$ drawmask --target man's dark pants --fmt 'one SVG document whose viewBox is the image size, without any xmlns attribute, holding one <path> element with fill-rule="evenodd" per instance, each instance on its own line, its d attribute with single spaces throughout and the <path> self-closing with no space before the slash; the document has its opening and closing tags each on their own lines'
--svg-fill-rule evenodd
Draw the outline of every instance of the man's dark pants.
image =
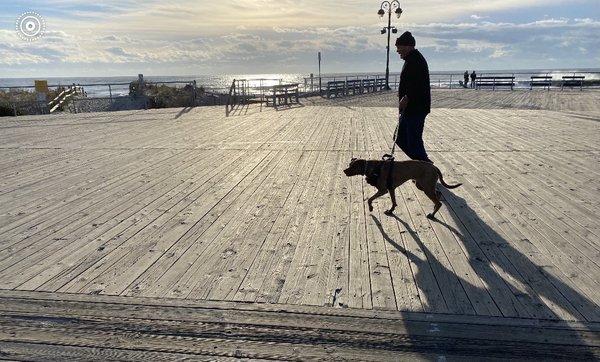
<svg viewBox="0 0 600 362">
<path fill-rule="evenodd" d="M 428 157 L 424 147 L 423 139 L 422 138 L 425 120 L 427 114 L 423 113 L 424 114 L 413 114 L 407 115 L 403 114 L 400 116 L 398 133 L 396 143 L 405 153 L 410 158 L 414 160 L 419 160 L 431 162 Z"/>
</svg>

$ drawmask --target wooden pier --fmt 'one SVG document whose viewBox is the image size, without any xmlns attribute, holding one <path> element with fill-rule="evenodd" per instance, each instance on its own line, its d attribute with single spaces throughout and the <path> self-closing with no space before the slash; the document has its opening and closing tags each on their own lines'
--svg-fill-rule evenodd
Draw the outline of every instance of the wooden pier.
<svg viewBox="0 0 600 362">
<path fill-rule="evenodd" d="M 463 182 L 462 188 L 442 191 L 445 201 L 435 222 L 424 217 L 432 208 L 431 202 L 409 182 L 398 189 L 396 216 L 384 216 L 390 198 L 379 198 L 371 214 L 363 201 L 375 191 L 359 177 L 347 178 L 342 172 L 352 157 L 380 158 L 390 148 L 397 115 L 396 107 L 387 104 L 394 94 L 366 95 L 342 102 L 312 99 L 290 108 L 268 109 L 251 106 L 236 109 L 226 117 L 223 107 L 210 107 L 5 118 L 0 124 L 0 359 L 79 358 L 115 359 L 172 358 L 356 359 L 371 360 L 462 358 L 600 359 L 600 166 L 600 111 L 584 99 L 544 109 L 502 109 L 493 104 L 486 108 L 486 92 L 464 91 L 481 98 L 479 107 L 437 107 L 428 118 L 424 135 L 427 150 L 448 183 Z M 597 92 L 580 92 L 579 97 L 598 98 Z"/>
</svg>

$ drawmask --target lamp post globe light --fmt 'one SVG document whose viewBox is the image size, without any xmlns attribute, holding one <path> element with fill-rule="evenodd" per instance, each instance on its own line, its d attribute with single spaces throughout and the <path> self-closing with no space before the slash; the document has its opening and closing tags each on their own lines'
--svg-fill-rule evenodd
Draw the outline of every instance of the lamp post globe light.
<svg viewBox="0 0 600 362">
<path fill-rule="evenodd" d="M 385 86 L 386 90 L 390 90 L 389 83 L 389 64 L 390 42 L 390 37 L 391 33 L 397 33 L 397 28 L 392 26 L 391 25 L 391 18 L 392 12 L 396 14 L 397 18 L 401 18 L 402 10 L 400 7 L 400 3 L 396 0 L 390 1 L 382 1 L 378 14 L 382 19 L 387 12 L 388 16 L 388 22 L 387 27 L 385 27 L 381 30 L 381 34 L 387 34 L 387 42 L 386 69 Z"/>
</svg>

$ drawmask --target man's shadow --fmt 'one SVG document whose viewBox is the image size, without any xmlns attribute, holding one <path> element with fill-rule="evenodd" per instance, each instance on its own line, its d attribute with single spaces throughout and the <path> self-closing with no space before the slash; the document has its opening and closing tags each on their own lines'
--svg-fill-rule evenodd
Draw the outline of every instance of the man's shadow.
<svg viewBox="0 0 600 362">
<path fill-rule="evenodd" d="M 547 305 L 553 305 L 579 321 L 599 321 L 600 311 L 594 302 L 553 275 L 544 271 L 542 267 L 534 263 L 482 220 L 464 199 L 444 189 L 445 206 L 456 228 L 439 219 L 431 220 L 448 229 L 462 246 L 468 262 L 486 287 L 487 291 L 504 317 L 517 317 L 558 320 L 565 319 L 565 315 L 559 315 Z M 403 247 L 401 240 L 394 240 L 384 228 L 380 220 L 376 216 L 370 215 L 386 241 L 416 265 L 418 272 L 413 276 L 416 284 L 421 286 L 425 279 L 423 271 L 428 270 L 438 271 L 436 278 L 439 285 L 440 279 L 457 277 L 465 289 L 485 291 L 461 278 L 442 264 L 422 241 L 419 235 L 408 222 L 395 215 L 390 216 L 397 222 L 401 234 L 405 232 L 413 239 L 426 258 L 420 257 Z M 585 342 L 581 341 L 581 346 L 564 348 L 574 348 L 574 358 L 595 359 L 595 353 L 593 348 L 584 347 Z M 420 287 L 418 293 L 431 293 L 436 294 L 420 296 L 422 300 L 440 299 L 440 290 Z M 476 230 L 477 234 L 470 235 Z"/>
</svg>

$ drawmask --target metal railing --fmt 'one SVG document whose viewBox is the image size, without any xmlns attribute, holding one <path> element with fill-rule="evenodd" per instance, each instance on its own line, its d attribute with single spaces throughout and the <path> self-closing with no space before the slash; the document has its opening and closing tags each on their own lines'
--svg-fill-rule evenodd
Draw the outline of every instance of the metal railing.
<svg viewBox="0 0 600 362">
<path fill-rule="evenodd" d="M 505 72 L 498 71 L 496 72 L 485 72 L 477 73 L 477 76 L 515 76 L 516 88 L 523 89 L 530 89 L 530 76 L 550 76 L 554 75 L 553 83 L 553 87 L 561 87 L 562 81 L 562 76 L 597 75 L 597 78 L 585 80 L 583 87 L 600 87 L 600 72 L 588 71 L 561 72 L 559 71 L 537 71 Z M 321 76 L 321 87 L 319 90 L 319 77 L 305 77 L 302 84 L 304 93 L 315 94 L 322 94 L 326 89 L 328 81 L 344 81 L 362 79 L 373 79 L 385 77 L 385 73 L 366 73 L 364 74 L 340 75 L 325 75 Z M 464 73 L 456 72 L 445 72 L 441 73 L 435 72 L 430 72 L 430 86 L 433 88 L 446 89 L 465 88 L 464 77 Z M 391 89 L 397 90 L 399 85 L 400 76 L 399 72 L 390 74 L 389 85 Z M 468 87 L 471 85 L 470 73 L 469 72 Z"/>
<path fill-rule="evenodd" d="M 37 114 L 54 112 L 64 108 L 74 112 L 90 110 L 107 111 L 117 109 L 131 99 L 130 91 L 130 85 L 137 81 L 130 82 L 98 83 L 90 83 L 66 85 L 57 84 L 49 85 L 54 97 L 61 92 L 60 89 L 76 87 L 77 91 L 74 95 L 63 94 L 63 98 L 56 100 L 61 106 L 56 108 L 56 103 L 48 105 L 46 101 L 38 101 L 33 95 L 28 95 L 18 91 L 30 92 L 35 89 L 35 85 L 17 86 L 0 86 L 0 91 L 5 90 L 3 101 L 5 112 L 7 107 L 11 108 L 14 114 Z M 477 76 L 494 76 L 509 75 L 515 77 L 515 89 L 531 89 L 531 76 L 554 76 L 550 81 L 550 88 L 559 89 L 564 83 L 562 76 L 575 77 L 585 75 L 586 79 L 581 83 L 579 89 L 592 88 L 600 88 L 600 72 L 588 71 L 573 71 L 569 72 L 551 71 L 534 71 L 506 72 L 497 71 L 493 72 L 479 72 Z M 147 85 L 179 85 L 192 87 L 188 105 L 222 105 L 228 101 L 230 87 L 204 85 L 199 88 L 195 79 L 191 79 L 156 81 L 150 79 L 143 83 Z M 373 79 L 381 78 L 386 76 L 382 73 L 342 74 L 323 75 L 319 77 L 303 77 L 299 86 L 300 96 L 307 96 L 325 93 L 328 81 L 343 81 Z M 255 78 L 251 79 L 238 79 L 237 82 L 245 82 L 243 87 L 236 87 L 236 94 L 238 98 L 243 97 L 245 102 L 256 101 L 265 102 L 267 93 L 271 91 L 273 86 L 283 84 L 283 80 L 279 78 Z M 430 84 L 432 88 L 447 89 L 461 88 L 465 87 L 462 72 L 430 72 Z M 389 87 L 394 90 L 398 89 L 400 77 L 400 73 L 391 73 L 389 80 Z M 10 97 L 14 90 L 14 98 Z M 198 92 L 201 87 L 203 92 Z"/>
</svg>

